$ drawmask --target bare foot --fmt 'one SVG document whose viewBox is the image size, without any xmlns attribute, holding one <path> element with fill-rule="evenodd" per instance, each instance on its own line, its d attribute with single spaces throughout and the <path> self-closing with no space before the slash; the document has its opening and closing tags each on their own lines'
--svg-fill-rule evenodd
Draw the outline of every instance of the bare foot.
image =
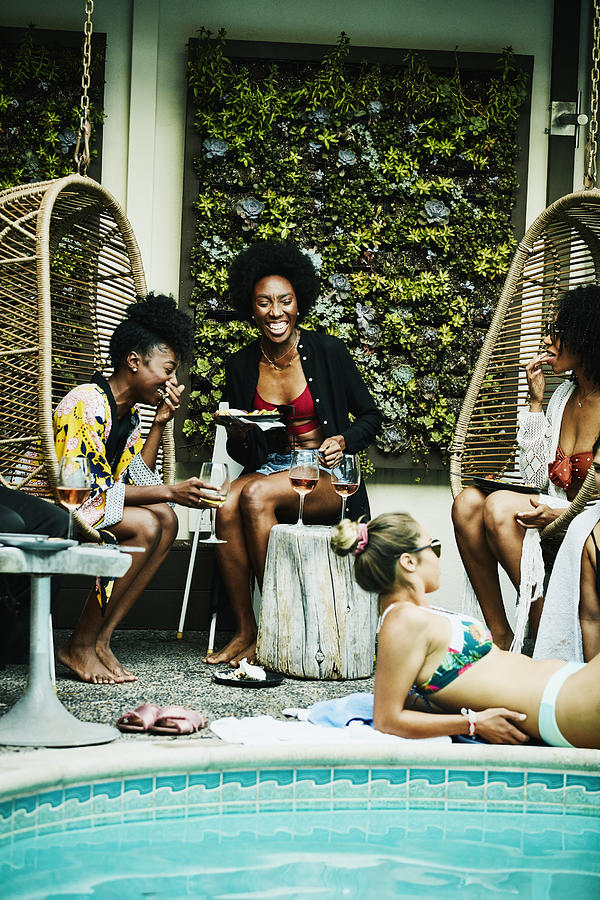
<svg viewBox="0 0 600 900">
<path fill-rule="evenodd" d="M 124 679 L 118 677 L 106 668 L 92 647 L 66 644 L 57 651 L 57 658 L 83 682 L 95 684 L 112 684 L 121 683 Z"/>
<path fill-rule="evenodd" d="M 256 655 L 256 640 L 254 640 L 234 657 L 230 659 L 230 666 L 237 668 L 242 659 L 246 658 L 247 662 L 252 665 L 257 664 Z"/>
<path fill-rule="evenodd" d="M 113 676 L 119 683 L 136 681 L 137 677 L 134 673 L 124 668 L 113 653 L 109 645 L 97 643 L 96 644 L 96 653 L 99 659 Z"/>
<path fill-rule="evenodd" d="M 256 632 L 252 633 L 238 633 L 232 639 L 222 650 L 215 654 L 205 657 L 203 661 L 212 665 L 224 663 L 240 658 L 248 654 L 244 653 L 249 646 L 255 645 L 256 639 Z"/>
</svg>

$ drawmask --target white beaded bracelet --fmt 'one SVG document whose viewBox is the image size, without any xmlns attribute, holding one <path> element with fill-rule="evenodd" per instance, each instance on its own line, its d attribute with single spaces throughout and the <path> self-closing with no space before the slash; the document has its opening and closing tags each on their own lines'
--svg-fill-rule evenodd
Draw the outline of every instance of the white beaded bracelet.
<svg viewBox="0 0 600 900">
<path fill-rule="evenodd" d="M 474 710 L 463 707 L 461 710 L 461 715 L 467 717 L 469 722 L 469 736 L 474 737 L 476 733 L 477 715 Z"/>
</svg>

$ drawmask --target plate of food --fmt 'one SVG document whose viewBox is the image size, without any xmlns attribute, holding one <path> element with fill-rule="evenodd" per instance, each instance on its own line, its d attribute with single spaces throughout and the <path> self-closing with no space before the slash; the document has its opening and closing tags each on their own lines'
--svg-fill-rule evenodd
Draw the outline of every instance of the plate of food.
<svg viewBox="0 0 600 900">
<path fill-rule="evenodd" d="M 221 410 L 213 416 L 217 424 L 226 425 L 231 423 L 240 424 L 251 424 L 265 430 L 275 427 L 285 427 L 281 415 L 278 411 L 270 410 L 262 410 L 248 411 L 236 409 L 230 409 L 228 410 Z"/>
<path fill-rule="evenodd" d="M 251 688 L 273 687 L 281 684 L 283 680 L 283 675 L 250 663 L 244 658 L 240 663 L 236 670 L 231 669 L 218 671 L 213 675 L 213 681 L 218 684 L 240 687 Z"/>
<path fill-rule="evenodd" d="M 508 479 L 474 476 L 473 481 L 474 485 L 485 493 L 489 493 L 500 490 L 509 490 L 520 493 L 527 494 L 540 494 L 540 489 L 535 486 L 521 483 Z"/>
</svg>

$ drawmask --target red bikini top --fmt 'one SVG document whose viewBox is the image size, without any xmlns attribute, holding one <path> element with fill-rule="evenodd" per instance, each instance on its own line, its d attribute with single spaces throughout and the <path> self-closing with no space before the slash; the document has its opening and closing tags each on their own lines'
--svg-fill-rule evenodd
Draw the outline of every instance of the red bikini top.
<svg viewBox="0 0 600 900">
<path fill-rule="evenodd" d="M 288 424 L 288 432 L 294 435 L 297 435 L 309 432 L 319 427 L 319 421 L 317 417 L 314 402 L 308 386 L 307 385 L 302 393 L 289 405 L 293 407 L 293 412 Z M 278 407 L 270 402 L 264 400 L 256 389 L 254 397 L 254 409 L 258 410 L 262 409 L 273 410 Z"/>
<path fill-rule="evenodd" d="M 591 452 L 587 453 L 579 453 L 567 457 L 558 445 L 554 462 L 548 464 L 548 470 L 549 478 L 552 483 L 566 491 L 569 486 L 574 487 L 578 491 L 586 476 L 593 460 L 593 455 Z"/>
</svg>

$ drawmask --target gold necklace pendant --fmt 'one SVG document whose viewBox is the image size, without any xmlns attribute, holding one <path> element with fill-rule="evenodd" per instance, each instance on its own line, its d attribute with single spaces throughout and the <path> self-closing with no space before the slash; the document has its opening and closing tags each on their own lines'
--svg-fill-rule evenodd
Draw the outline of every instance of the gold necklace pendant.
<svg viewBox="0 0 600 900">
<path fill-rule="evenodd" d="M 265 350 L 261 339 L 261 350 L 262 354 L 272 368 L 279 370 L 285 369 L 291 366 L 293 362 L 293 358 L 287 363 L 283 365 L 279 364 L 281 360 L 285 359 L 288 355 L 296 350 L 299 342 L 299 334 L 297 334 L 295 344 L 278 358 L 274 359 L 269 356 Z"/>
</svg>

